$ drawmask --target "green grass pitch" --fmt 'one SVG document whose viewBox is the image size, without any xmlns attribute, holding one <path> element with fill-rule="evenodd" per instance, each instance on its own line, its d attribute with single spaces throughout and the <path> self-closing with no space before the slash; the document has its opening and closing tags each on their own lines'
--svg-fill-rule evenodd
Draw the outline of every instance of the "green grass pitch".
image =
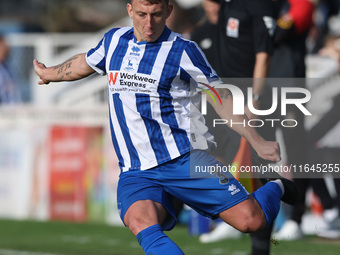
<svg viewBox="0 0 340 255">
<path fill-rule="evenodd" d="M 110 255 L 137 255 L 144 254 L 133 235 L 125 227 L 116 227 L 102 224 L 88 223 L 45 222 L 25 221 L 0 220 L 0 255 Z M 200 244 L 197 237 L 189 236 L 186 226 L 176 226 L 175 229 L 167 233 L 182 249 L 187 255 L 246 255 L 250 254 L 250 240 L 248 235 L 244 235 L 240 240 L 228 240 L 219 242 L 212 244 Z M 332 241 L 320 239 L 314 236 L 309 236 L 301 241 L 282 241 L 277 244 L 272 244 L 271 251 L 271 255 L 335 255 L 340 254 L 340 241 Z"/>
</svg>

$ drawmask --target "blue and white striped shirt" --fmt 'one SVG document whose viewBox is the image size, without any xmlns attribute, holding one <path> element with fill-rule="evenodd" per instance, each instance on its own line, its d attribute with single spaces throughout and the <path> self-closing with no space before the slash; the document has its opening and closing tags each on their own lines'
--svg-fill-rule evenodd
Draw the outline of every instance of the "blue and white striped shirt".
<svg viewBox="0 0 340 255">
<path fill-rule="evenodd" d="M 204 119 L 198 109 L 199 100 L 195 97 L 191 89 L 191 79 L 202 78 L 207 83 L 219 79 L 214 71 L 208 63 L 204 55 L 194 42 L 184 39 L 178 34 L 173 32 L 166 27 L 159 39 L 153 43 L 137 42 L 131 27 L 111 29 L 99 43 L 97 47 L 88 51 L 86 59 L 88 64 L 97 72 L 102 75 L 107 75 L 108 83 L 110 119 L 112 138 L 122 171 L 135 170 L 146 170 L 173 159 L 193 149 L 200 149 L 205 150 L 215 145 L 213 139 L 204 123 Z"/>
</svg>

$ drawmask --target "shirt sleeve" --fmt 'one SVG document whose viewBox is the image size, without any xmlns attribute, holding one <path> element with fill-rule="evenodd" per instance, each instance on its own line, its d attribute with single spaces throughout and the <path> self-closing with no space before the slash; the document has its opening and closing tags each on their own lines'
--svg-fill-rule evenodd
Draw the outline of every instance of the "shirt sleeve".
<svg viewBox="0 0 340 255">
<path fill-rule="evenodd" d="M 198 86 L 203 83 L 212 85 L 221 83 L 220 78 L 212 67 L 208 62 L 204 54 L 201 50 L 196 43 L 191 41 L 187 45 L 183 53 L 180 66 L 181 70 L 181 79 L 186 80 L 184 81 L 190 82 L 190 79 L 193 79 L 195 85 Z"/>
<path fill-rule="evenodd" d="M 256 53 L 265 52 L 269 54 L 273 54 L 273 38 L 275 27 L 276 21 L 274 17 L 273 8 L 271 1 L 265 0 L 247 0 L 246 2 L 247 10 L 252 18 L 254 42 L 254 48 Z"/>
<path fill-rule="evenodd" d="M 106 64 L 106 57 L 104 44 L 105 40 L 105 35 L 104 37 L 98 44 L 95 48 L 93 48 L 87 52 L 86 57 L 87 64 L 92 68 L 98 73 L 101 75 L 106 75 L 105 62 Z"/>
</svg>

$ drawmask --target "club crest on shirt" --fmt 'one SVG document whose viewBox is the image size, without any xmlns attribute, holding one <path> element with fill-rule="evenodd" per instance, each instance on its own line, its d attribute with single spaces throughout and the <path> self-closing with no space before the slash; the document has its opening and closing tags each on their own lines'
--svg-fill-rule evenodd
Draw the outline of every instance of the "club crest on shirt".
<svg viewBox="0 0 340 255">
<path fill-rule="evenodd" d="M 138 60 L 136 58 L 132 57 L 129 57 L 125 58 L 122 64 L 124 70 L 128 72 L 136 71 L 138 66 Z"/>
<path fill-rule="evenodd" d="M 238 38 L 239 36 L 239 20 L 235 18 L 230 17 L 228 20 L 227 25 L 226 32 L 228 37 Z"/>
</svg>

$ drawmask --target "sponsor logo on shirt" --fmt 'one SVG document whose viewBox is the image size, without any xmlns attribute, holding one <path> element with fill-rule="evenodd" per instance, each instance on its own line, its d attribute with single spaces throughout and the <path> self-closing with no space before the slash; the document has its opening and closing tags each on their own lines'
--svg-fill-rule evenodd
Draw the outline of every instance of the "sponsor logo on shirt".
<svg viewBox="0 0 340 255">
<path fill-rule="evenodd" d="M 227 25 L 227 32 L 226 30 L 227 36 L 235 38 L 238 38 L 239 36 L 239 20 L 235 18 L 230 17 L 228 20 Z"/>
<path fill-rule="evenodd" d="M 118 72 L 109 72 L 107 75 L 108 79 L 108 83 L 110 87 L 111 86 L 115 85 L 117 80 Z"/>
<path fill-rule="evenodd" d="M 276 23 L 272 17 L 268 16 L 264 16 L 263 19 L 266 26 L 269 32 L 270 36 L 273 36 L 274 35 L 274 31 L 275 29 Z"/>
<path fill-rule="evenodd" d="M 133 46 L 135 47 L 132 47 L 132 52 L 130 52 L 130 55 L 139 56 L 140 56 L 140 52 L 139 54 L 140 50 L 137 46 Z"/>
<path fill-rule="evenodd" d="M 139 74 L 132 74 L 124 72 L 110 72 L 107 74 L 108 80 L 108 84 L 111 89 L 111 91 L 117 92 L 121 91 L 125 91 L 128 90 L 123 88 L 129 88 L 129 91 L 140 92 L 144 92 L 137 89 L 144 89 L 151 85 L 157 84 L 157 80 L 150 77 L 150 76 Z M 118 86 L 121 88 L 113 88 L 113 86 Z M 149 89 L 148 91 L 144 91 L 146 92 L 150 92 Z M 136 89 L 138 90 L 133 90 Z"/>
</svg>

